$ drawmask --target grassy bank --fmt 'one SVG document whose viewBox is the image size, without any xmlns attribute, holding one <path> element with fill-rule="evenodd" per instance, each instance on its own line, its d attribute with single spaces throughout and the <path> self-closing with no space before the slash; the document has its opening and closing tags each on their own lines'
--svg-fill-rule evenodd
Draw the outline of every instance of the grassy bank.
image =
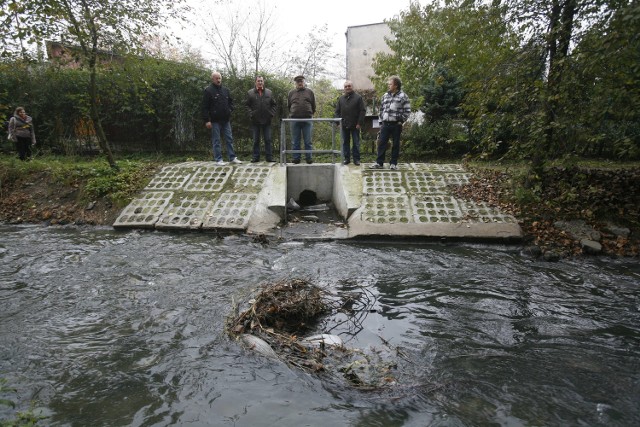
<svg viewBox="0 0 640 427">
<path fill-rule="evenodd" d="M 99 225 L 112 223 L 116 215 L 148 182 L 161 165 L 181 159 L 146 157 L 132 157 L 119 160 L 117 170 L 110 168 L 106 161 L 101 158 L 41 156 L 27 162 L 19 161 L 13 156 L 2 155 L 0 159 L 0 221 L 14 223 L 36 223 L 44 221 L 54 224 L 83 223 Z"/>
</svg>

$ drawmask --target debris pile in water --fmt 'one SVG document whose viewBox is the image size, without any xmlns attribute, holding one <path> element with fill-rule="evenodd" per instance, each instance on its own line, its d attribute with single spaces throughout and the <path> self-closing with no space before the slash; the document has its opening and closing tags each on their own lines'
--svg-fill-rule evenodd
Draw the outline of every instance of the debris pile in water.
<svg viewBox="0 0 640 427">
<path fill-rule="evenodd" d="M 303 279 L 293 279 L 288 281 L 283 281 L 264 286 L 251 303 L 251 307 L 240 315 L 235 321 L 233 330 L 237 333 L 242 332 L 249 333 L 257 329 L 271 328 L 289 333 L 303 333 L 308 329 L 308 325 L 329 309 L 322 297 L 322 290 Z"/>
<path fill-rule="evenodd" d="M 296 367 L 312 372 L 327 374 L 346 381 L 351 386 L 363 389 L 374 389 L 390 385 L 396 382 L 392 372 L 397 366 L 392 357 L 380 358 L 380 352 L 346 348 L 340 336 L 324 333 L 308 336 L 303 335 L 314 331 L 323 320 L 329 316 L 339 314 L 341 326 L 352 321 L 353 330 L 360 330 L 359 316 L 370 311 L 373 300 L 365 290 L 361 292 L 350 292 L 342 297 L 328 292 L 304 279 L 295 278 L 261 286 L 254 297 L 248 301 L 249 306 L 241 312 L 236 311 L 235 316 L 227 320 L 227 332 L 247 347 L 267 357 L 276 358 Z M 386 351 L 390 356 L 393 351 Z"/>
</svg>

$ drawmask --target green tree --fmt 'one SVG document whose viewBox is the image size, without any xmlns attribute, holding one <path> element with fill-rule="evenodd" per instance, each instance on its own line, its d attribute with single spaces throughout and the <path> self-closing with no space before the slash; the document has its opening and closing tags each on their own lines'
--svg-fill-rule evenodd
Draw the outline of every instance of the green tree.
<svg viewBox="0 0 640 427">
<path fill-rule="evenodd" d="M 593 87 L 607 87 L 620 95 L 620 90 L 610 86 L 611 81 L 618 88 L 624 87 L 637 94 L 638 79 L 637 65 L 638 49 L 637 34 L 640 29 L 637 2 L 622 0 L 507 0 L 509 20 L 528 41 L 543 47 L 542 60 L 545 68 L 540 91 L 540 107 L 537 123 L 538 147 L 534 154 L 535 167 L 539 170 L 546 159 L 553 159 L 575 151 L 576 126 L 590 109 L 576 108 L 576 93 L 589 98 L 589 103 L 610 104 L 610 95 L 594 92 Z M 602 67 L 605 52 L 608 56 L 606 68 L 619 70 L 619 74 L 612 81 Z M 584 86 L 584 76 L 594 77 L 591 88 Z M 625 74 L 632 77 L 621 81 L 618 77 Z M 604 86 L 600 79 L 610 80 Z M 600 73 L 592 74 L 599 67 Z M 632 105 L 638 104 L 630 100 Z"/>
<path fill-rule="evenodd" d="M 28 41 L 38 41 L 38 36 L 45 34 L 49 36 L 57 36 L 66 43 L 79 47 L 80 64 L 88 69 L 90 74 L 87 90 L 87 96 L 89 100 L 89 115 L 94 125 L 97 134 L 98 142 L 110 165 L 116 168 L 116 163 L 101 123 L 101 112 L 97 80 L 99 76 L 100 60 L 108 55 L 133 53 L 143 39 L 143 35 L 151 33 L 152 28 L 162 22 L 161 18 L 174 11 L 182 4 L 184 0 L 150 0 L 143 2 L 132 0 L 44 0 L 35 6 L 19 10 L 11 4 L 6 9 L 15 11 L 14 15 L 19 12 L 20 20 L 14 25 L 13 21 L 5 21 L 9 31 L 25 39 L 31 37 Z"/>
<path fill-rule="evenodd" d="M 453 75 L 462 76 L 468 83 L 485 79 L 498 62 L 511 52 L 518 42 L 517 36 L 511 31 L 504 18 L 504 8 L 498 5 L 484 5 L 482 1 L 446 1 L 443 7 L 438 1 L 422 7 L 414 3 L 405 11 L 401 12 L 398 18 L 388 22 L 394 36 L 386 42 L 394 53 L 377 55 L 373 65 L 376 75 L 373 80 L 378 90 L 385 90 L 387 76 L 396 74 L 403 79 L 403 89 L 412 99 L 412 106 L 419 107 L 422 103 L 421 88 L 438 67 L 445 66 Z"/>
<path fill-rule="evenodd" d="M 57 17 L 49 1 L 28 2 L 17 0 L 0 0 L 0 39 L 2 43 L 0 49 L 0 55 L 4 58 L 13 58 L 18 57 L 28 61 L 34 57 L 33 47 L 38 46 L 38 56 L 43 57 L 40 53 L 43 40 L 54 32 Z"/>
<path fill-rule="evenodd" d="M 426 120 L 431 121 L 439 121 L 454 118 L 459 115 L 461 108 L 461 104 L 464 94 L 461 80 L 450 72 L 447 68 L 440 66 L 433 73 L 422 88 L 422 94 L 424 99 L 424 103 L 421 109 L 425 114 Z"/>
<path fill-rule="evenodd" d="M 66 34 L 76 43 L 80 46 L 84 62 L 90 71 L 90 80 L 88 90 L 90 102 L 90 115 L 95 127 L 99 144 L 105 154 L 110 165 L 115 168 L 117 166 L 101 123 L 101 115 L 98 97 L 96 79 L 101 48 L 108 48 L 122 52 L 130 52 L 135 40 L 143 34 L 148 33 L 151 27 L 158 24 L 162 15 L 173 9 L 181 1 L 157 0 L 151 0 L 144 2 L 140 2 L 133 0 L 59 0 L 59 13 L 67 25 L 61 33 Z"/>
<path fill-rule="evenodd" d="M 639 61 L 640 8 L 636 2 L 625 0 L 507 0 L 481 1 L 445 0 L 421 7 L 414 4 L 397 19 L 389 22 L 394 36 L 387 42 L 394 53 L 378 56 L 374 63 L 376 88 L 383 90 L 387 75 L 399 74 L 414 106 L 420 107 L 426 94 L 420 90 L 440 65 L 462 82 L 464 96 L 461 107 L 470 124 L 470 136 L 478 152 L 484 155 L 506 155 L 534 159 L 537 170 L 548 160 L 578 153 L 611 153 L 617 156 L 638 154 Z"/>
<path fill-rule="evenodd" d="M 437 70 L 447 70 L 447 79 L 455 83 L 460 98 L 457 113 L 468 118 L 478 145 L 490 146 L 498 144 L 496 135 L 492 133 L 496 120 L 504 121 L 502 106 L 514 102 L 501 86 L 504 80 L 511 80 L 514 73 L 507 65 L 514 62 L 520 40 L 518 36 L 506 22 L 505 8 L 497 2 L 489 5 L 479 1 L 449 1 L 433 3 L 422 7 L 415 4 L 388 23 L 394 36 L 387 42 L 394 53 L 378 55 L 373 64 L 377 76 L 373 79 L 378 90 L 382 91 L 388 75 L 397 74 L 403 79 L 403 90 L 412 98 L 412 107 L 423 109 L 427 114 L 425 125 L 437 130 L 438 138 L 448 138 L 447 133 L 452 124 L 441 123 L 437 126 L 429 126 L 430 114 L 441 114 L 434 110 L 433 99 L 426 101 L 431 104 L 423 108 L 426 97 L 436 95 L 424 89 L 443 90 L 443 75 Z M 425 130 L 416 130 L 413 134 L 427 136 L 423 142 L 415 145 L 432 144 L 434 136 Z M 439 141 L 440 146 L 447 141 Z"/>
<path fill-rule="evenodd" d="M 565 77 L 569 86 L 566 103 L 575 107 L 566 109 L 567 121 L 574 124 L 567 133 L 569 141 L 573 143 L 571 149 L 583 155 L 596 156 L 609 156 L 619 158 L 638 158 L 640 154 L 640 38 L 638 34 L 640 30 L 640 2 L 616 9 L 609 20 L 600 22 L 589 29 L 575 47 L 572 60 Z"/>
</svg>

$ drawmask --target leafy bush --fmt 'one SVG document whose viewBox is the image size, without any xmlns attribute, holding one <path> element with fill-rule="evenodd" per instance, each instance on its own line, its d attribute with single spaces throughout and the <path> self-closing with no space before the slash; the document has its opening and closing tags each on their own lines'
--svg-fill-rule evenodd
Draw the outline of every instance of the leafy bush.
<svg viewBox="0 0 640 427">
<path fill-rule="evenodd" d="M 434 157 L 443 158 L 458 158 L 469 152 L 468 135 L 466 125 L 463 121 L 447 120 L 442 120 L 431 122 L 425 122 L 421 124 L 411 124 L 406 131 L 403 137 L 407 145 L 406 151 L 419 158 L 430 158 Z"/>
<path fill-rule="evenodd" d="M 84 190 L 84 198 L 87 200 L 94 200 L 106 196 L 117 205 L 125 205 L 140 188 L 142 183 L 147 182 L 150 178 L 155 170 L 155 165 L 144 162 L 134 162 L 126 160 L 118 163 L 119 169 L 115 170 L 111 168 L 105 163 L 91 170 L 91 175 L 87 180 Z"/>
</svg>

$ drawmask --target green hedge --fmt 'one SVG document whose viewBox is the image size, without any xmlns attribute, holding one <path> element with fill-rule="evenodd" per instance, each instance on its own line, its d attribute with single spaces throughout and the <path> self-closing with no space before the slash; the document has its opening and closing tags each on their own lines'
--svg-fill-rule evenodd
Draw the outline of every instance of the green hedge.
<svg viewBox="0 0 640 427">
<path fill-rule="evenodd" d="M 202 90 L 210 83 L 210 71 L 188 64 L 151 59 L 136 58 L 109 65 L 99 70 L 97 79 L 102 123 L 112 149 L 117 152 L 209 153 L 211 149 L 210 132 L 204 127 L 201 117 Z M 67 68 L 47 63 L 0 62 L 0 116 L 6 125 L 16 106 L 23 106 L 34 120 L 39 149 L 52 153 L 75 154 L 98 151 L 98 146 L 90 131 L 89 106 L 87 91 L 89 76 L 88 70 Z M 254 77 L 230 78 L 223 76 L 223 84 L 230 89 L 236 106 L 231 119 L 237 152 L 248 153 L 251 149 L 251 128 L 244 102 L 246 93 L 254 84 Z M 267 77 L 267 86 L 273 91 L 278 103 L 273 132 L 277 148 L 280 134 L 280 119 L 286 110 L 286 97 L 292 83 Z M 3 150 L 11 149 L 6 137 L 6 126 L 2 128 Z"/>
</svg>

